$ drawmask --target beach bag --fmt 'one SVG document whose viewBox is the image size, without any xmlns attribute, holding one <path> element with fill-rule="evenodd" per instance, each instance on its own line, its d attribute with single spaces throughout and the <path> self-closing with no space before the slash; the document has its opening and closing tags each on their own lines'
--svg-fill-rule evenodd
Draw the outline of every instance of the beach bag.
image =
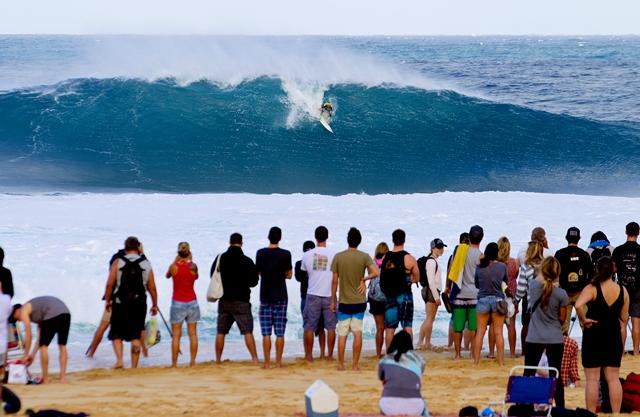
<svg viewBox="0 0 640 417">
<path fill-rule="evenodd" d="M 115 297 L 122 303 L 128 303 L 137 302 L 142 300 L 146 300 L 146 291 L 143 278 L 143 269 L 140 264 L 147 259 L 143 256 L 140 256 L 139 258 L 133 261 L 128 259 L 127 257 L 121 257 L 125 264 L 120 268 L 121 276 L 117 292 L 115 293 Z"/>
<path fill-rule="evenodd" d="M 26 385 L 29 379 L 28 376 L 27 366 L 23 363 L 15 361 L 17 362 L 9 362 L 7 368 L 8 372 L 7 383 L 12 384 Z"/>
<path fill-rule="evenodd" d="M 149 347 L 153 346 L 159 343 L 161 339 L 161 334 L 159 328 L 158 330 L 158 325 L 156 317 L 152 317 L 146 324 L 145 328 L 146 342 L 146 346 Z"/>
<path fill-rule="evenodd" d="M 622 409 L 628 412 L 640 411 L 640 375 L 632 372 L 628 375 L 626 379 L 622 384 L 623 395 L 622 402 Z"/>
<path fill-rule="evenodd" d="M 509 310 L 507 301 L 503 299 L 498 299 L 496 302 L 496 309 L 498 314 L 504 316 L 506 316 Z"/>
<path fill-rule="evenodd" d="M 216 267 L 212 275 L 207 291 L 207 300 L 210 302 L 215 302 L 219 300 L 223 295 L 223 288 L 221 275 L 220 271 L 221 259 L 221 254 L 216 257 Z"/>
<path fill-rule="evenodd" d="M 368 292 L 368 299 L 373 300 L 378 302 L 382 302 L 386 301 L 386 297 L 382 290 L 380 286 L 380 281 L 379 277 L 370 281 Z"/>
</svg>

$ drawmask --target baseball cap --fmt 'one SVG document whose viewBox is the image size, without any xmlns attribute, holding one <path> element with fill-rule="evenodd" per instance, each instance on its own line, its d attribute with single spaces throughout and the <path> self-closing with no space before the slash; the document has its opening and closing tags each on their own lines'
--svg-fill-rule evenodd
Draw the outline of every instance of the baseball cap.
<svg viewBox="0 0 640 417">
<path fill-rule="evenodd" d="M 571 227 L 567 230 L 566 237 L 568 239 L 572 238 L 575 239 L 580 239 L 580 232 L 579 228 L 575 227 Z"/>
<path fill-rule="evenodd" d="M 440 249 L 446 247 L 448 246 L 439 238 L 435 238 L 437 239 L 432 240 L 430 244 L 431 249 L 438 248 Z"/>
</svg>

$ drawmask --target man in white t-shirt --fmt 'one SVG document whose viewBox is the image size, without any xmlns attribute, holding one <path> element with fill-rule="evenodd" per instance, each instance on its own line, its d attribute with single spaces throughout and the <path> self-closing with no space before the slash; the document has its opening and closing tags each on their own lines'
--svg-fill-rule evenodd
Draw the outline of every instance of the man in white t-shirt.
<svg viewBox="0 0 640 417">
<path fill-rule="evenodd" d="M 548 246 L 548 242 L 546 236 L 546 232 L 544 228 L 540 227 L 535 227 L 531 233 L 531 242 L 539 242 L 543 247 L 543 254 L 544 258 L 551 256 L 554 256 L 554 252 L 551 251 Z M 526 265 L 526 255 L 528 248 L 528 244 L 519 252 L 517 257 L 520 265 Z"/>
<path fill-rule="evenodd" d="M 318 226 L 315 231 L 316 247 L 304 253 L 301 264 L 302 271 L 306 271 L 309 277 L 307 294 L 303 316 L 305 359 L 309 362 L 313 362 L 313 345 L 314 333 L 322 316 L 324 322 L 324 326 L 327 331 L 327 359 L 332 360 L 336 336 L 335 330 L 337 322 L 336 314 L 330 309 L 333 274 L 331 268 L 334 252 L 325 246 L 328 239 L 328 231 L 326 227 Z"/>
</svg>

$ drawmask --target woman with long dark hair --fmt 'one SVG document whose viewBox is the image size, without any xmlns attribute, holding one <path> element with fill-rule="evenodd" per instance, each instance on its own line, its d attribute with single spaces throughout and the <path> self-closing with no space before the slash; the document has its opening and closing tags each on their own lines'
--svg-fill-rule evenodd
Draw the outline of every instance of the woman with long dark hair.
<svg viewBox="0 0 640 417">
<path fill-rule="evenodd" d="M 537 277 L 529 282 L 530 322 L 525 342 L 525 366 L 537 366 L 544 352 L 547 356 L 549 366 L 561 371 L 564 346 L 562 327 L 567 314 L 567 307 L 569 300 L 566 291 L 557 286 L 560 273 L 560 264 L 554 257 L 548 257 L 543 260 Z M 554 399 L 557 407 L 564 408 L 564 388 L 560 375 L 554 375 L 557 379 Z M 525 375 L 535 375 L 536 370 L 525 370 Z"/>
<path fill-rule="evenodd" d="M 396 333 L 388 347 L 386 356 L 380 360 L 378 370 L 379 379 L 383 382 L 383 390 L 379 405 L 382 415 L 428 416 L 428 409 L 421 393 L 421 381 L 425 366 L 424 359 L 413 350 L 412 336 L 406 330 Z"/>
<path fill-rule="evenodd" d="M 505 317 L 504 312 L 498 312 L 498 303 L 504 302 L 505 298 L 505 294 L 502 288 L 503 282 L 506 286 L 508 280 L 506 265 L 497 261 L 499 250 L 497 243 L 491 242 L 485 247 L 484 256 L 480 261 L 475 273 L 475 284 L 478 289 L 478 299 L 476 307 L 477 321 L 477 330 L 473 347 L 473 357 L 476 364 L 479 364 L 482 344 L 489 319 L 491 319 L 495 336 L 498 363 L 502 366 L 504 363 L 504 347 L 503 328 Z"/>
<path fill-rule="evenodd" d="M 376 328 L 375 342 L 376 348 L 376 353 L 378 358 L 382 358 L 382 349 L 384 341 L 384 317 L 386 298 L 380 287 L 380 278 L 376 277 L 371 280 L 369 284 L 367 297 L 370 306 L 369 311 L 374 317 Z M 389 249 L 388 245 L 385 242 L 381 242 L 375 247 L 374 261 L 379 269 L 385 256 Z"/>
<path fill-rule="evenodd" d="M 623 350 L 623 331 L 628 319 L 629 301 L 629 296 L 626 289 L 612 280 L 614 268 L 613 260 L 606 256 L 599 259 L 593 281 L 584 288 L 575 305 L 580 320 L 584 327 L 582 343 L 582 362 L 586 377 L 585 397 L 586 401 L 586 406 L 589 411 L 595 412 L 598 400 L 601 370 L 603 370 L 608 385 L 609 397 L 613 414 L 620 413 L 622 398 L 622 389 L 619 379 L 619 371 Z M 588 309 L 585 313 L 585 305 Z"/>
</svg>

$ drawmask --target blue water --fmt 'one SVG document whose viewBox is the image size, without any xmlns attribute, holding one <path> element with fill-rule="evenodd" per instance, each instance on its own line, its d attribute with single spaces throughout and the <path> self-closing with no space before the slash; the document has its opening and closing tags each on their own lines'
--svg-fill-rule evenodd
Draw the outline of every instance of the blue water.
<svg viewBox="0 0 640 417">
<path fill-rule="evenodd" d="M 0 37 L 0 187 L 54 190 L 135 190 L 173 192 L 321 193 L 335 195 L 350 193 L 400 193 L 485 190 L 632 195 L 640 191 L 640 173 L 636 161 L 640 151 L 640 38 L 277 38 L 137 37 L 11 37 Z M 315 111 L 325 97 L 336 105 L 332 136 L 317 123 Z"/>
</svg>

